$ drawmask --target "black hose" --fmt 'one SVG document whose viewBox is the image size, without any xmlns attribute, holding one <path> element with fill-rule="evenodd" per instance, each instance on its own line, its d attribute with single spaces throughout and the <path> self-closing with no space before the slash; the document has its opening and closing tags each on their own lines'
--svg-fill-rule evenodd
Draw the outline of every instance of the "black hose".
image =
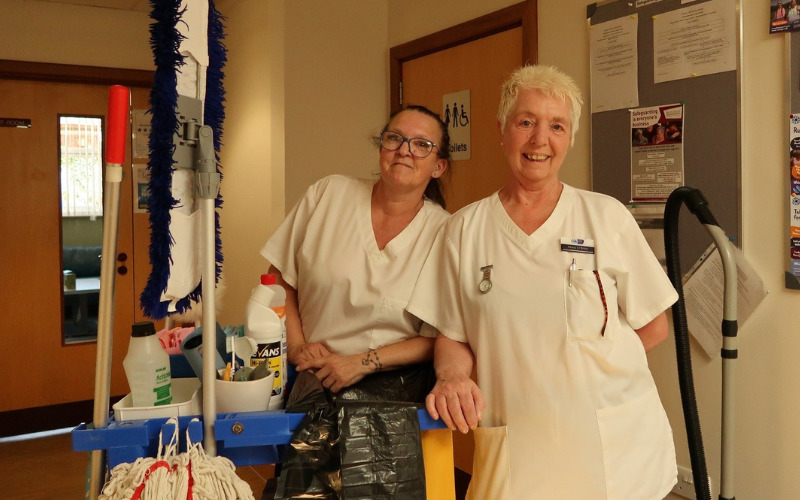
<svg viewBox="0 0 800 500">
<path fill-rule="evenodd" d="M 682 203 L 686 202 L 687 206 L 700 220 L 703 224 L 717 224 L 707 207 L 707 202 L 699 190 L 686 187 L 679 187 L 670 194 L 665 207 L 664 222 L 664 238 L 668 272 L 669 277 L 679 296 L 678 300 L 672 307 L 680 390 L 690 455 L 695 492 L 697 500 L 711 500 L 708 477 L 693 380 L 691 357 L 691 346 L 688 332 L 679 256 L 678 222 Z"/>
</svg>

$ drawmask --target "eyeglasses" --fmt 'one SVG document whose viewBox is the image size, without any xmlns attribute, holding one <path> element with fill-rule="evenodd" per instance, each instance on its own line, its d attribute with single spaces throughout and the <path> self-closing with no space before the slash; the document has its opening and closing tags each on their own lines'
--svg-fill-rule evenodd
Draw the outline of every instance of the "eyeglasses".
<svg viewBox="0 0 800 500">
<path fill-rule="evenodd" d="M 438 145 L 428 140 L 421 138 L 407 138 L 397 133 L 388 131 L 384 131 L 381 136 L 380 141 L 382 147 L 390 151 L 398 150 L 404 142 L 408 142 L 410 154 L 415 157 L 420 159 L 425 158 L 430 155 L 434 147 L 438 147 Z"/>
</svg>

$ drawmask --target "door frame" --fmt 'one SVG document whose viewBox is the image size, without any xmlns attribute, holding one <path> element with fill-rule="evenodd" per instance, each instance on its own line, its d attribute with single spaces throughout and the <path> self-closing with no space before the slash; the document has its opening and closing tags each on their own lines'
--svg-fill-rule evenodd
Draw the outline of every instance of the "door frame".
<svg viewBox="0 0 800 500">
<path fill-rule="evenodd" d="M 154 71 L 73 65 L 7 60 L 0 59 L 0 79 L 11 79 L 69 83 L 77 83 L 103 85 L 117 85 L 152 88 Z"/>
<path fill-rule="evenodd" d="M 402 64 L 407 61 L 514 28 L 521 27 L 523 40 L 521 64 L 536 64 L 538 60 L 538 0 L 526 0 L 491 13 L 400 45 L 390 48 L 389 64 L 390 70 L 390 110 L 392 114 L 402 109 Z"/>
<path fill-rule="evenodd" d="M 152 88 L 154 71 L 31 62 L 24 61 L 0 60 L 0 79 L 100 85 L 120 85 L 139 88 Z M 95 400 L 87 400 L 0 412 L 0 437 L 36 432 L 73 426 L 75 422 L 90 421 Z M 112 396 L 111 403 L 121 398 Z"/>
</svg>

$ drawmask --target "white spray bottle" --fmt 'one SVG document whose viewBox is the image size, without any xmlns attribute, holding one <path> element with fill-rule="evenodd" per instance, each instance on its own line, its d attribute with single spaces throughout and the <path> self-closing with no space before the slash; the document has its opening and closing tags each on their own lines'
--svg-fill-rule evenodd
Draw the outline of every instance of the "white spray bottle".
<svg viewBox="0 0 800 500">
<path fill-rule="evenodd" d="M 253 340 L 257 346 L 256 353 L 249 359 L 249 366 L 254 367 L 262 363 L 267 363 L 270 371 L 275 373 L 272 393 L 269 403 L 269 410 L 284 408 L 286 387 L 286 342 L 285 319 L 285 290 L 277 284 L 275 275 L 269 274 L 262 274 L 260 283 L 252 292 L 246 308 L 245 335 Z"/>
</svg>

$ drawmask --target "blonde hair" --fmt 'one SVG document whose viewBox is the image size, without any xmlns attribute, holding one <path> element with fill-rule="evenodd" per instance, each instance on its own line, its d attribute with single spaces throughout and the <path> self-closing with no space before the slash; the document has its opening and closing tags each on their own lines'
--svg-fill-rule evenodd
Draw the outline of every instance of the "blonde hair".
<svg viewBox="0 0 800 500">
<path fill-rule="evenodd" d="M 514 71 L 501 87 L 501 97 L 497 117 L 504 131 L 509 114 L 516 104 L 520 90 L 538 90 L 549 96 L 558 98 L 570 105 L 570 144 L 572 145 L 579 126 L 579 122 L 583 100 L 582 95 L 575 81 L 569 76 L 553 66 L 533 65 L 526 65 Z"/>
</svg>

